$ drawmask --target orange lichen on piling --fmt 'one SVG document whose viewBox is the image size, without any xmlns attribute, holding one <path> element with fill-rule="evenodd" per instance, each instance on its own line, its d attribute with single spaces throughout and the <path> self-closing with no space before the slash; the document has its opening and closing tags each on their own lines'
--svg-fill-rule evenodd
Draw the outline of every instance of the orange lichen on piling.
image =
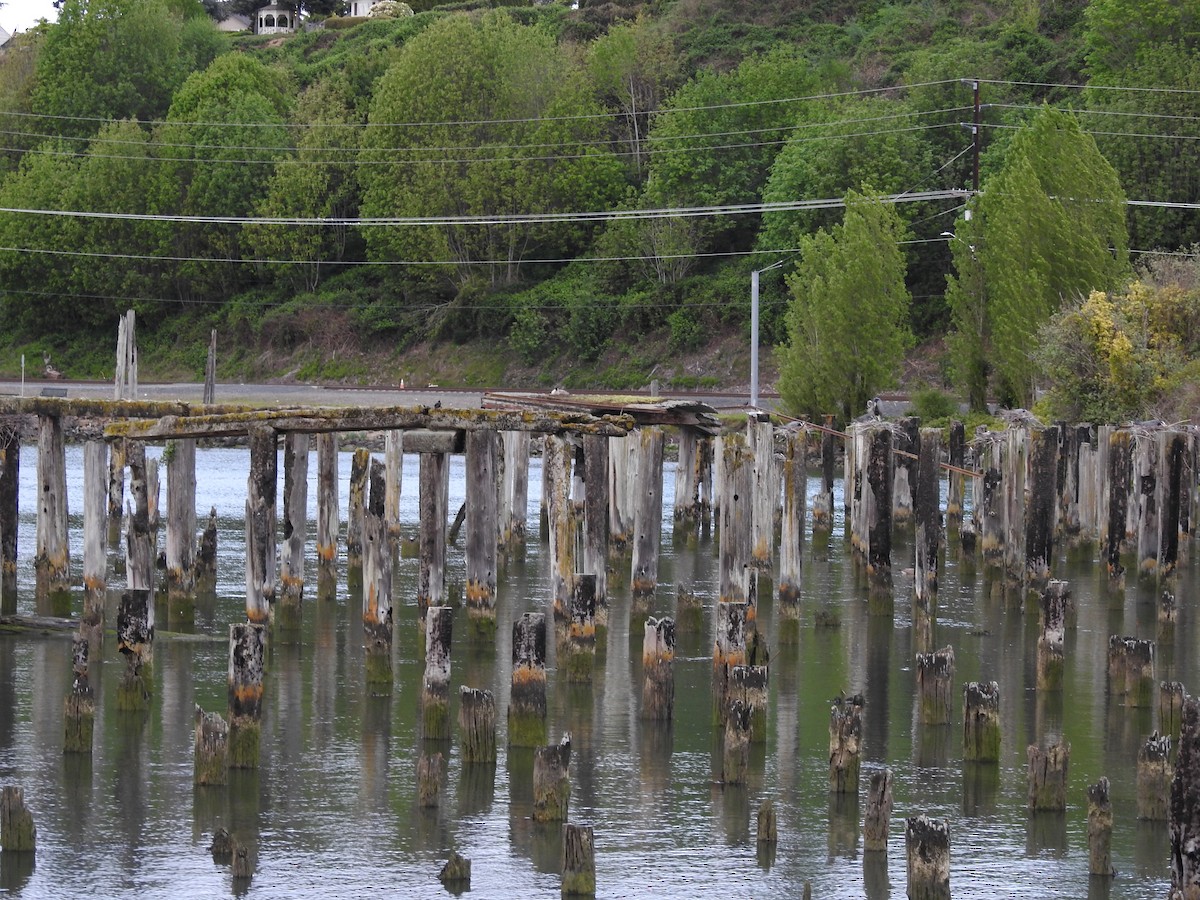
<svg viewBox="0 0 1200 900">
<path fill-rule="evenodd" d="M 530 686 L 538 684 L 544 684 L 546 681 L 546 674 L 544 668 L 536 668 L 525 665 L 520 665 L 514 668 L 512 676 L 512 687 L 525 686 Z"/>
</svg>

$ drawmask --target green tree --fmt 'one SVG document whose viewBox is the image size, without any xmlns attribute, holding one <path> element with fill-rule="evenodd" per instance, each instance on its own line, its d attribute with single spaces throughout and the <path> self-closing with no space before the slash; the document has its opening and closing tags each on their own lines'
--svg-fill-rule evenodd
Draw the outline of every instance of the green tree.
<svg viewBox="0 0 1200 900">
<path fill-rule="evenodd" d="M 905 258 L 898 243 L 905 238 L 905 228 L 894 207 L 870 196 L 869 188 L 862 194 L 848 193 L 843 223 L 803 238 L 797 270 L 786 279 L 792 295 L 788 316 L 789 344 L 778 348 L 781 396 L 790 413 L 813 417 L 836 410 L 844 422 L 861 411 L 876 392 L 895 383 L 904 352 L 911 342 L 908 319 L 911 298 L 905 286 Z"/>
<path fill-rule="evenodd" d="M 478 217 L 480 221 L 461 224 L 369 228 L 366 237 L 372 258 L 452 262 L 438 272 L 460 287 L 479 274 L 477 262 L 492 261 L 482 276 L 497 284 L 516 280 L 525 257 L 570 255 L 582 247 L 590 228 L 566 221 L 549 224 L 496 222 L 495 217 L 608 208 L 622 190 L 621 164 L 603 145 L 602 114 L 580 65 L 542 30 L 517 24 L 506 11 L 496 10 L 479 16 L 449 15 L 409 41 L 377 85 L 364 138 L 360 172 L 364 216 Z"/>
<path fill-rule="evenodd" d="M 1003 167 L 986 181 L 974 207 L 974 218 L 953 243 L 957 270 L 949 280 L 947 295 L 958 334 L 955 340 L 955 370 L 973 405 L 982 401 L 980 385 L 971 381 L 990 371 L 1002 403 L 1031 403 L 1036 373 L 1030 357 L 1034 334 L 1064 301 L 1116 285 L 1129 270 L 1124 197 L 1114 171 L 1071 114 L 1044 106 L 1007 146 Z M 978 317 L 980 300 L 985 303 L 986 319 Z"/>
</svg>

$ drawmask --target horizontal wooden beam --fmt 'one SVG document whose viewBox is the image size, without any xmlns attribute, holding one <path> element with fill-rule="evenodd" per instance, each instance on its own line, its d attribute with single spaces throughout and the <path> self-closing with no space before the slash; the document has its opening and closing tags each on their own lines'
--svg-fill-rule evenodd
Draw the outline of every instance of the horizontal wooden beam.
<svg viewBox="0 0 1200 900">
<path fill-rule="evenodd" d="M 257 407 L 241 404 L 208 405 L 175 401 L 125 400 L 121 401 L 98 398 L 72 398 L 45 396 L 30 397 L 0 396 L 0 415 L 32 415 L 62 417 L 81 417 L 105 419 L 138 418 L 155 419 L 167 416 L 189 416 L 203 413 L 209 415 L 253 411 Z"/>
<path fill-rule="evenodd" d="M 153 421 L 138 420 L 114 421 L 105 427 L 106 439 L 129 438 L 139 440 L 234 437 L 246 434 L 251 425 L 264 425 L 282 433 L 317 433 L 357 431 L 420 430 L 454 433 L 476 430 L 523 431 L 546 434 L 564 433 L 623 436 L 635 427 L 634 419 L 626 415 L 596 415 L 542 410 L 503 410 L 459 409 L 419 406 L 415 407 L 353 407 L 290 409 L 260 409 L 222 413 L 203 413 L 191 415 L 165 415 Z"/>
</svg>

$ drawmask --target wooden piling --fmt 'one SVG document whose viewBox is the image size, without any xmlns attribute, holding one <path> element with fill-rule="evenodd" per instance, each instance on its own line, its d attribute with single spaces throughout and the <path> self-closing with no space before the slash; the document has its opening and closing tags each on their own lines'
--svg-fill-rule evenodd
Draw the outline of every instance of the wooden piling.
<svg viewBox="0 0 1200 900">
<path fill-rule="evenodd" d="M 1158 715 L 1159 729 L 1163 735 L 1178 739 L 1180 735 L 1182 709 L 1185 693 L 1183 684 L 1177 681 L 1165 682 L 1160 683 L 1159 690 Z"/>
<path fill-rule="evenodd" d="M 1159 486 L 1160 531 L 1157 564 L 1157 571 L 1160 578 L 1168 576 L 1174 571 L 1179 560 L 1181 522 L 1187 518 L 1183 514 L 1187 504 L 1185 500 L 1187 495 L 1184 472 L 1184 463 L 1187 452 L 1187 440 L 1183 434 L 1173 431 L 1162 431 L 1160 435 L 1159 453 L 1162 466 L 1162 476 Z"/>
<path fill-rule="evenodd" d="M 763 845 L 774 845 L 778 843 L 778 817 L 773 802 L 769 799 L 764 799 L 760 804 L 756 818 L 756 843 L 761 849 Z"/>
<path fill-rule="evenodd" d="M 215 506 L 212 506 L 205 527 L 200 539 L 195 559 L 195 579 L 197 591 L 215 592 L 217 549 L 217 516 Z"/>
<path fill-rule="evenodd" d="M 1135 523 L 1137 564 L 1138 574 L 1153 577 L 1157 574 L 1160 528 L 1160 451 L 1159 428 L 1137 430 L 1134 435 L 1131 499 L 1133 506 L 1131 517 Z"/>
<path fill-rule="evenodd" d="M 752 734 L 752 709 L 739 698 L 732 698 L 727 701 L 727 708 L 724 723 L 722 749 L 722 769 L 721 782 L 727 786 L 742 785 L 746 783 L 749 771 L 750 746 Z"/>
<path fill-rule="evenodd" d="M 451 736 L 451 722 L 449 712 L 449 689 L 451 670 L 451 657 L 453 609 L 447 606 L 430 606 L 426 613 L 425 634 L 425 669 L 422 687 L 421 707 L 422 711 L 423 737 L 427 740 L 448 740 Z"/>
<path fill-rule="evenodd" d="M 385 445 L 384 454 L 385 476 L 384 517 L 386 523 L 390 546 L 393 550 L 397 547 L 401 535 L 400 514 L 400 505 L 402 490 L 403 458 L 403 431 L 393 429 L 385 432 Z"/>
<path fill-rule="evenodd" d="M 546 501 L 551 573 L 551 595 L 556 633 L 564 639 L 570 616 L 570 608 L 575 572 L 575 517 L 570 497 L 572 449 L 567 438 L 546 435 L 543 456 L 543 465 L 546 476 Z"/>
<path fill-rule="evenodd" d="M 153 680 L 152 675 L 154 624 L 154 608 L 151 590 L 129 589 L 122 594 L 118 610 L 117 625 L 117 648 L 126 657 L 126 668 L 118 689 L 118 710 L 148 710 Z"/>
<path fill-rule="evenodd" d="M 891 769 L 886 768 L 873 771 L 869 782 L 866 811 L 864 817 L 864 851 L 869 852 L 886 852 L 893 808 L 893 775 Z"/>
<path fill-rule="evenodd" d="M 1107 474 L 1107 505 L 1108 513 L 1104 539 L 1105 543 L 1103 557 L 1111 581 L 1122 585 L 1125 568 L 1121 560 L 1122 546 L 1125 540 L 1130 480 L 1132 468 L 1131 453 L 1131 436 L 1128 430 L 1121 429 L 1110 432 L 1107 454 L 1108 469 Z"/>
<path fill-rule="evenodd" d="M 125 510 L 124 490 L 126 459 L 126 449 L 129 442 L 125 438 L 114 442 L 110 445 L 109 466 L 108 513 L 110 528 L 115 529 L 123 517 Z"/>
<path fill-rule="evenodd" d="M 743 703 L 750 711 L 750 740 L 755 743 L 762 743 L 766 742 L 767 724 L 767 707 L 769 674 L 767 665 L 740 665 L 730 667 L 727 703 L 737 700 Z"/>
<path fill-rule="evenodd" d="M 419 454 L 419 555 L 417 599 L 420 623 L 424 623 L 426 612 L 429 607 L 442 605 L 446 598 L 445 579 L 448 517 L 449 459 L 447 452 L 424 452 Z"/>
<path fill-rule="evenodd" d="M 591 575 L 576 575 L 571 599 L 567 638 L 560 650 L 560 667 L 564 670 L 567 682 L 591 684 L 596 654 L 596 577 Z"/>
<path fill-rule="evenodd" d="M 1078 538 L 1081 543 L 1093 544 L 1099 540 L 1100 528 L 1100 512 L 1099 455 L 1096 443 L 1090 440 L 1079 442 L 1077 449 L 1077 482 Z"/>
<path fill-rule="evenodd" d="M 1108 668 L 1108 682 L 1110 695 L 1121 698 L 1126 707 L 1151 707 L 1154 701 L 1154 641 L 1111 635 L 1109 641 Z"/>
<path fill-rule="evenodd" d="M 743 571 L 750 564 L 753 472 L 753 458 L 742 433 L 733 433 L 722 437 L 722 457 L 720 491 L 719 568 L 719 600 L 725 602 L 746 601 Z"/>
<path fill-rule="evenodd" d="M 273 614 L 276 592 L 276 542 L 278 450 L 275 430 L 258 424 L 249 428 L 250 463 L 245 514 L 246 550 L 246 609 L 248 621 L 255 624 L 268 624 Z"/>
<path fill-rule="evenodd" d="M 336 592 L 336 569 L 338 553 L 339 519 L 338 480 L 338 435 L 331 432 L 317 435 L 318 476 L 317 481 L 317 519 L 316 550 L 318 569 L 318 598 L 333 599 Z"/>
<path fill-rule="evenodd" d="M 452 852 L 448 860 L 439 873 L 439 879 L 448 891 L 456 895 L 470 890 L 471 874 L 471 860 L 461 856 L 456 852 Z"/>
<path fill-rule="evenodd" d="M 891 563 L 892 499 L 892 434 L 887 428 L 879 428 L 871 432 L 867 451 L 863 500 L 867 546 L 866 558 L 869 587 L 868 610 L 870 614 L 892 615 L 894 609 Z"/>
<path fill-rule="evenodd" d="M 745 665 L 747 661 L 746 648 L 746 628 L 748 604 L 744 602 L 734 602 L 718 601 L 716 609 L 716 633 L 713 660 L 713 697 L 716 723 L 723 723 L 727 710 L 730 671 L 734 666 Z"/>
<path fill-rule="evenodd" d="M 103 442 L 89 441 L 84 446 L 84 537 L 83 582 L 84 592 L 83 613 L 80 623 L 80 632 L 98 652 L 103 645 L 105 600 L 106 596 L 107 556 L 107 447 Z"/>
<path fill-rule="evenodd" d="M 563 825 L 562 877 L 561 896 L 594 896 L 596 891 L 594 832 L 592 825 L 579 825 L 567 823 Z"/>
<path fill-rule="evenodd" d="M 38 419 L 38 443 L 37 474 L 38 496 L 35 567 L 36 591 L 39 602 L 48 602 L 51 613 L 61 615 L 68 615 L 70 607 L 70 577 L 65 457 L 64 439 L 61 418 L 42 414 Z"/>
<path fill-rule="evenodd" d="M 212 329 L 210 333 L 210 340 L 206 360 L 205 377 L 202 398 L 202 402 L 207 405 L 215 404 L 215 392 L 217 357 L 217 329 Z"/>
<path fill-rule="evenodd" d="M 583 516 L 584 535 L 583 542 L 583 572 L 595 578 L 595 620 L 597 641 L 602 643 L 607 632 L 608 616 L 607 585 L 607 569 L 610 537 L 609 526 L 609 440 L 604 436 L 585 435 L 583 439 L 585 496 Z"/>
<path fill-rule="evenodd" d="M 363 547 L 363 514 L 367 499 L 370 462 L 370 452 L 363 448 L 356 448 L 352 456 L 348 490 L 348 501 L 346 541 L 347 576 L 351 583 L 362 583 Z"/>
<path fill-rule="evenodd" d="M 197 704 L 195 707 L 193 784 L 197 786 L 208 785 L 225 785 L 227 781 L 229 730 L 227 722 L 219 713 L 207 713 Z"/>
<path fill-rule="evenodd" d="M 1139 819 L 1154 821 L 1169 821 L 1171 785 L 1174 777 L 1174 767 L 1170 759 L 1171 741 L 1169 736 L 1159 734 L 1156 730 L 1140 747 L 1137 760 L 1137 815 Z"/>
<path fill-rule="evenodd" d="M 464 685 L 460 688 L 459 727 L 462 763 L 495 763 L 497 759 L 496 720 L 495 700 L 491 691 L 473 688 Z"/>
<path fill-rule="evenodd" d="M 1200 699 L 1189 697 L 1183 702 L 1181 736 L 1176 758 L 1175 774 L 1171 787 L 1169 833 L 1170 846 L 1171 892 L 1169 896 L 1174 900 L 1190 900 L 1200 896 Z"/>
<path fill-rule="evenodd" d="M 747 443 L 753 458 L 750 525 L 751 530 L 749 566 L 768 575 L 772 570 L 774 535 L 774 513 L 779 492 L 779 486 L 774 457 L 774 428 L 769 417 L 764 414 L 752 414 L 747 416 Z"/>
<path fill-rule="evenodd" d="M 393 632 L 393 598 L 392 557 L 384 513 L 385 483 L 383 463 L 372 459 L 368 467 L 367 495 L 361 518 L 362 593 L 365 654 L 365 681 L 375 690 L 389 692 L 393 683 L 392 660 Z"/>
<path fill-rule="evenodd" d="M 815 533 L 828 533 L 833 527 L 833 493 L 836 457 L 835 436 L 832 429 L 832 416 L 826 416 L 825 428 L 821 433 L 820 455 L 821 463 L 821 489 L 813 500 L 812 526 Z"/>
<path fill-rule="evenodd" d="M 132 441 L 126 444 L 125 456 L 130 475 L 130 499 L 126 527 L 126 575 L 128 587 L 133 590 L 153 590 L 154 561 L 151 543 L 147 469 L 144 443 Z"/>
<path fill-rule="evenodd" d="M 861 761 L 863 698 L 860 694 L 853 697 L 836 699 L 831 706 L 829 733 L 829 791 L 836 794 L 857 794 Z"/>
<path fill-rule="evenodd" d="M 499 500 L 500 544 L 509 558 L 524 549 L 526 537 L 526 524 L 528 500 L 528 474 L 531 440 L 531 433 L 506 431 L 501 433 L 503 452 L 503 473 Z"/>
<path fill-rule="evenodd" d="M 649 612 L 658 580 L 660 539 L 662 528 L 663 466 L 663 433 L 660 427 L 644 427 L 635 432 L 638 437 L 638 474 L 634 521 L 634 541 L 631 571 L 631 601 L 633 605 L 631 628 L 637 630 L 641 628 Z"/>
<path fill-rule="evenodd" d="M 949 469 L 946 514 L 947 522 L 956 524 L 962 521 L 964 504 L 964 478 L 966 442 L 964 424 L 957 419 L 950 423 L 949 431 L 948 454 Z"/>
<path fill-rule="evenodd" d="M 630 551 L 634 526 L 634 510 L 637 478 L 636 455 L 638 440 L 634 435 L 630 434 L 621 437 L 610 437 L 609 452 L 610 469 L 609 484 L 610 493 L 609 504 L 610 553 L 619 556 Z"/>
<path fill-rule="evenodd" d="M 170 441 L 164 454 L 167 468 L 167 499 L 168 511 L 166 531 L 166 576 L 168 605 L 172 619 L 190 620 L 195 601 L 196 481 L 196 439 L 187 438 Z"/>
<path fill-rule="evenodd" d="M 952 702 L 951 695 L 955 660 L 953 648 L 949 646 L 935 652 L 916 654 L 917 687 L 919 699 L 919 722 L 923 725 L 942 725 L 950 723 Z"/>
<path fill-rule="evenodd" d="M 1087 822 L 1089 853 L 1089 874 L 1094 876 L 1111 877 L 1116 874 L 1111 861 L 1112 807 L 1109 792 L 1109 781 L 1107 777 L 1101 777 L 1097 783 L 1087 787 L 1088 803 L 1088 817 Z"/>
<path fill-rule="evenodd" d="M 0 847 L 6 853 L 33 853 L 36 848 L 36 829 L 31 812 L 25 805 L 23 788 L 15 786 L 5 786 L 0 789 Z"/>
<path fill-rule="evenodd" d="M 305 547 L 307 537 L 308 479 L 310 435 L 292 432 L 286 435 L 284 449 L 283 547 L 280 569 L 280 592 L 278 626 L 282 633 L 296 633 L 301 625 L 304 586 Z"/>
<path fill-rule="evenodd" d="M 930 652 L 933 644 L 933 622 L 936 609 L 938 585 L 938 560 L 942 532 L 939 491 L 941 442 L 939 429 L 925 428 L 920 431 L 918 441 L 919 456 L 912 488 L 915 529 L 914 551 L 915 555 L 913 612 L 914 646 L 918 651 Z"/>
<path fill-rule="evenodd" d="M 641 719 L 657 721 L 671 721 L 673 717 L 674 688 L 673 662 L 675 650 L 675 621 L 668 616 L 660 619 L 648 618 L 644 627 L 643 654 L 643 681 Z"/>
<path fill-rule="evenodd" d="M 441 804 L 441 799 L 444 763 L 444 758 L 441 752 L 421 753 L 418 760 L 417 771 L 418 793 L 418 807 L 425 809 L 437 809 Z"/>
<path fill-rule="evenodd" d="M 1036 744 L 1030 744 L 1025 753 L 1028 764 L 1026 775 L 1029 784 L 1028 805 L 1030 811 L 1045 810 L 1061 811 L 1067 809 L 1067 770 L 1071 760 L 1071 744 L 1056 742 L 1043 749 Z"/>
<path fill-rule="evenodd" d="M 547 731 L 546 678 L 545 665 L 547 637 L 545 615 L 541 613 L 525 613 L 513 623 L 512 658 L 513 665 L 508 716 L 508 738 L 510 747 L 537 747 L 545 743 Z"/>
<path fill-rule="evenodd" d="M 1025 504 L 1025 564 L 1024 581 L 1028 589 L 1041 593 L 1049 579 L 1056 526 L 1059 432 L 1058 426 L 1031 429 L 1028 442 L 1028 499 Z"/>
<path fill-rule="evenodd" d="M 160 490 L 160 460 L 156 458 L 147 458 L 145 462 L 146 480 L 146 495 L 148 522 L 149 556 L 151 563 L 151 583 L 157 591 L 155 570 L 159 567 L 160 556 L 158 546 L 161 521 Z"/>
<path fill-rule="evenodd" d="M 894 525 L 905 526 L 912 522 L 914 517 L 916 483 L 918 472 L 918 462 L 921 450 L 922 431 L 920 427 L 920 417 L 902 417 L 892 433 L 892 462 L 893 468 L 892 483 L 892 519 Z"/>
<path fill-rule="evenodd" d="M 702 519 L 701 479 L 702 435 L 695 429 L 684 426 L 679 429 L 673 517 L 673 531 L 675 536 L 690 544 L 694 541 Z"/>
<path fill-rule="evenodd" d="M 950 900 L 949 874 L 950 860 L 949 827 L 945 820 L 935 820 L 923 815 L 906 819 L 905 839 L 906 843 L 907 895 L 910 900 Z"/>
<path fill-rule="evenodd" d="M 971 682 L 964 685 L 964 731 L 963 754 L 964 760 L 979 762 L 998 762 L 1000 757 L 1001 730 L 1000 725 L 999 687 L 996 681 L 988 682 Z"/>
<path fill-rule="evenodd" d="M 473 642 L 494 645 L 496 629 L 496 608 L 498 537 L 499 532 L 497 471 L 499 442 L 497 434 L 491 431 L 470 431 L 466 440 L 466 531 L 466 573 L 465 596 L 467 611 L 468 638 Z"/>
<path fill-rule="evenodd" d="M 94 709 L 93 694 L 89 674 L 89 637 L 81 634 L 74 636 L 72 642 L 72 687 L 64 702 L 64 753 L 75 753 L 90 754 L 92 750 L 94 725 Z"/>
<path fill-rule="evenodd" d="M 1068 582 L 1052 579 L 1041 593 L 1040 607 L 1041 629 L 1037 646 L 1037 691 L 1062 691 L 1063 679 L 1065 660 L 1065 640 L 1066 618 L 1070 597 Z"/>
<path fill-rule="evenodd" d="M 230 768 L 251 769 L 258 767 L 261 737 L 261 712 L 265 656 L 265 625 L 249 622 L 230 624 L 230 647 L 227 673 L 229 718 L 228 763 Z"/>
<path fill-rule="evenodd" d="M 783 492 L 783 510 L 780 549 L 780 569 L 778 595 L 781 639 L 797 640 L 801 593 L 807 494 L 807 432 L 791 428 L 787 433 L 782 470 Z M 792 623 L 786 629 L 783 623 Z"/>
<path fill-rule="evenodd" d="M 0 609 L 6 614 L 15 614 L 17 594 L 17 560 L 19 512 L 20 429 L 19 420 L 9 418 L 0 428 Z"/>
<path fill-rule="evenodd" d="M 571 739 L 567 732 L 557 746 L 540 746 L 535 749 L 533 769 L 533 818 L 535 822 L 567 822 L 571 789 L 570 773 Z"/>
<path fill-rule="evenodd" d="M 1013 598 L 1023 602 L 1023 590 L 1027 574 L 1026 550 L 1027 542 L 1026 518 L 1027 504 L 1026 496 L 1029 456 L 1030 432 L 1029 426 L 1013 425 L 1004 432 L 1004 446 L 1002 462 L 1004 474 L 1005 533 L 1004 544 L 1004 568 L 1006 579 L 1006 588 Z"/>
<path fill-rule="evenodd" d="M 120 316 L 118 327 L 118 336 L 116 348 L 116 359 L 114 375 L 114 400 L 137 400 L 138 382 L 138 371 L 135 317 L 135 311 L 130 309 Z"/>
</svg>

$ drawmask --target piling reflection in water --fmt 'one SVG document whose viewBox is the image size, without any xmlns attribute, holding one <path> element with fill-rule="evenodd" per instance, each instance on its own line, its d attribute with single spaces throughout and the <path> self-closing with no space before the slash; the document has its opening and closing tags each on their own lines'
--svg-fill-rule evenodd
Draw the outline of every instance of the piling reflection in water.
<svg viewBox="0 0 1200 900">
<path fill-rule="evenodd" d="M 1177 728 L 1156 687 L 1149 707 L 1133 707 L 1107 689 L 1109 636 L 1155 639 L 1155 679 L 1200 685 L 1193 546 L 1169 584 L 1177 603 L 1164 629 L 1160 588 L 1130 572 L 1123 592 L 1115 591 L 1095 554 L 1056 552 L 1053 576 L 1070 580 L 1074 606 L 1066 625 L 1061 690 L 1037 691 L 1038 608 L 1005 595 L 1002 576 L 963 558 L 956 528 L 947 533 L 932 628 L 937 646 L 955 647 L 950 725 L 920 725 L 911 611 L 913 533 L 897 530 L 893 544 L 894 617 L 869 614 L 866 579 L 856 572 L 843 533 L 839 480 L 833 534 L 805 535 L 798 628 L 781 643 L 781 605 L 772 590 L 759 591 L 755 625 L 771 648 L 766 740 L 749 744 L 743 784 L 722 784 L 725 726 L 715 727 L 712 699 L 715 610 L 719 587 L 716 536 L 702 531 L 673 542 L 675 465 L 666 462 L 657 583 L 643 615 L 676 618 L 674 719 L 662 723 L 641 717 L 644 631 L 631 611 L 629 556 L 616 560 L 607 582 L 609 625 L 598 635 L 592 682 L 571 684 L 559 667 L 559 648 L 547 641 L 546 737 L 572 734 L 570 821 L 594 825 L 598 894 L 634 895 L 659 882 L 664 858 L 683 880 L 662 890 L 693 895 L 798 896 L 807 880 L 819 896 L 899 896 L 906 878 L 901 819 L 922 813 L 951 821 L 954 897 L 1043 896 L 1051 879 L 1067 896 L 1161 897 L 1167 886 L 1167 826 L 1137 819 L 1136 759 L 1151 731 Z M 116 699 L 124 666 L 111 639 L 90 663 L 97 708 L 94 753 L 62 755 L 63 699 L 70 690 L 70 642 L 58 637 L 0 634 L 0 782 L 22 784 L 39 829 L 37 861 L 0 853 L 0 886 L 33 897 L 58 897 L 68 876 L 80 893 L 305 896 L 336 872 L 336 893 L 424 897 L 436 891 L 437 872 L 453 850 L 472 860 L 472 888 L 482 896 L 557 896 L 563 851 L 561 826 L 533 823 L 533 748 L 508 746 L 513 623 L 527 612 L 551 613 L 554 592 L 549 553 L 535 538 L 518 554 L 501 560 L 496 580 L 496 641 L 472 643 L 462 606 L 454 609 L 449 721 L 457 724 L 460 685 L 492 691 L 499 728 L 496 763 L 464 763 L 458 737 L 424 740 L 420 701 L 426 668 L 423 630 L 418 630 L 419 560 L 397 557 L 393 574 L 395 628 L 390 695 L 365 684 L 361 580 L 350 590 L 343 541 L 333 599 L 305 590 L 298 643 L 268 642 L 259 768 L 229 770 L 229 785 L 192 787 L 193 709 L 225 710 L 229 623 L 245 619 L 244 521 L 247 451 L 201 449 L 197 455 L 197 508 L 217 510 L 218 562 L 215 586 L 197 597 L 194 619 L 158 618 L 194 636 L 159 636 L 149 710 L 120 712 Z M 863 775 L 886 766 L 894 771 L 894 821 L 887 853 L 862 852 L 862 793 L 829 794 L 829 723 L 831 700 L 863 694 Z M 962 683 L 994 680 L 1001 686 L 1000 763 L 963 762 Z M 1026 812 L 1026 746 L 1060 740 L 1073 745 L 1065 813 Z M 1114 880 L 1088 878 L 1085 788 L 1106 774 L 1112 782 Z M 18 609 L 34 613 L 34 485 L 22 485 Z M 439 806 L 422 809 L 418 797 L 418 758 L 442 753 L 444 778 Z M 400 538 L 418 537 L 416 454 L 404 457 Z M 244 849 L 251 877 L 234 879 L 232 862 L 214 863 L 207 847 L 221 827 Z M 777 813 L 779 842 L 766 862 L 756 847 L 755 817 L 768 798 Z M 316 471 L 311 471 L 305 577 L 316 585 Z M 82 511 L 82 449 L 67 446 L 69 509 Z M 449 512 L 459 509 L 467 489 L 462 458 L 449 458 Z M 463 541 L 447 546 L 446 583 L 465 580 Z M 106 621 L 115 622 L 122 577 L 110 566 Z M 533 458 L 526 523 L 537 513 L 542 471 Z M 82 559 L 81 515 L 71 514 L 70 558 Z M 350 450 L 339 454 L 340 497 L 348 497 Z M 679 592 L 700 601 L 699 629 Z M 37 470 L 31 446 L 22 453 L 25 472 Z M 820 473 L 813 471 L 807 494 L 820 493 Z M 368 842 L 373 865 L 360 865 Z"/>
</svg>

